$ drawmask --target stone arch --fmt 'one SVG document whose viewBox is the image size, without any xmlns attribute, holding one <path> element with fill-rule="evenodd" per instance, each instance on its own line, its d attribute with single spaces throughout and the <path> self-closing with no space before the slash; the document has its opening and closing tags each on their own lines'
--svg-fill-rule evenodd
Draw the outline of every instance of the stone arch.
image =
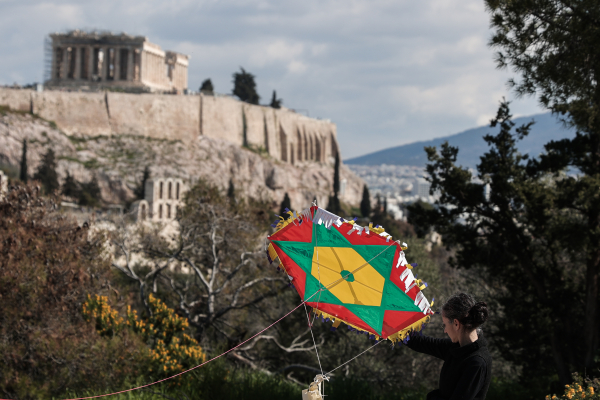
<svg viewBox="0 0 600 400">
<path fill-rule="evenodd" d="M 165 180 L 165 188 L 166 192 L 164 198 L 168 200 L 173 200 L 175 197 L 175 187 L 173 179 L 169 178 Z"/>
</svg>

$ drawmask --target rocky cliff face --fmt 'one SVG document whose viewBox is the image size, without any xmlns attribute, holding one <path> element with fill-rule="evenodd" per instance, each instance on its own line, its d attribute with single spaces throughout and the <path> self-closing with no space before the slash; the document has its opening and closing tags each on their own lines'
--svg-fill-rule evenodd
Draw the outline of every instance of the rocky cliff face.
<svg viewBox="0 0 600 400">
<path fill-rule="evenodd" d="M 266 152 L 273 159 L 293 164 L 311 161 L 333 165 L 335 156 L 339 151 L 335 124 L 329 121 L 310 118 L 285 108 L 277 109 L 245 103 L 228 96 L 137 94 L 108 92 L 96 93 L 19 90 L 0 87 L 0 105 L 15 110 L 29 112 L 55 123 L 58 128 L 70 136 L 86 137 L 93 136 L 132 135 L 148 137 L 156 139 L 179 140 L 185 143 L 193 143 L 200 136 L 227 141 L 235 145 L 249 147 Z"/>
<path fill-rule="evenodd" d="M 108 203 L 123 203 L 134 199 L 133 190 L 141 179 L 144 168 L 148 166 L 153 177 L 179 177 L 191 184 L 202 178 L 226 190 L 231 178 L 236 189 L 247 196 L 268 198 L 274 202 L 281 202 L 285 193 L 289 194 L 294 209 L 307 207 L 316 195 L 321 206 L 325 206 L 332 189 L 333 169 L 329 163 L 298 162 L 294 165 L 273 159 L 268 153 L 254 151 L 223 140 L 202 136 L 188 141 L 159 139 L 135 135 L 89 136 L 74 137 L 66 135 L 51 123 L 25 112 L 3 111 L 0 114 L 0 164 L 19 166 L 23 139 L 28 139 L 28 172 L 30 176 L 34 174 L 43 154 L 52 147 L 58 159 L 58 173 L 62 183 L 68 171 L 79 182 L 88 182 L 95 174 L 101 186 L 103 200 Z M 342 187 L 346 186 L 340 200 L 357 206 L 362 196 L 363 181 L 342 164 L 341 171 Z"/>
</svg>

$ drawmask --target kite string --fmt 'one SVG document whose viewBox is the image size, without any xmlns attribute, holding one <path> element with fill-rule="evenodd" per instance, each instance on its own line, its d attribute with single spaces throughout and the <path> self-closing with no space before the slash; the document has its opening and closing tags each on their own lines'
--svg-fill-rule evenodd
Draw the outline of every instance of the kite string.
<svg viewBox="0 0 600 400">
<path fill-rule="evenodd" d="M 313 331 L 312 326 L 316 317 L 316 313 L 315 312 L 312 321 L 311 320 L 305 302 L 304 306 L 310 331 L 314 346 L 321 374 L 323 377 L 323 371 L 317 346 Z M 320 272 L 320 268 L 318 252 L 318 230 L 316 229 L 316 225 L 313 225 L 315 233 L 315 242 L 317 262 L 319 283 L 318 287 L 321 288 Z M 317 302 L 317 310 L 318 308 L 322 291 L 318 291 L 319 294 Z M 317 294 L 315 293 L 311 298 Z M 324 396 L 324 389 L 323 394 Z"/>
<path fill-rule="evenodd" d="M 83 400 L 104 397 L 120 394 L 140 389 L 154 385 L 168 380 L 184 374 L 207 364 L 225 355 L 248 342 L 263 333 L 284 319 L 295 311 L 317 294 L 315 293 L 286 314 L 273 323 L 238 345 L 211 359 L 203 363 L 184 371 L 169 377 L 144 385 L 120 391 L 112 393 L 100 395 L 68 399 L 64 400 Z M 9 400 L 7 399 L 0 399 L 1 400 Z"/>
<path fill-rule="evenodd" d="M 368 348 L 362 352 L 351 359 L 342 364 L 330 371 L 326 374 L 323 376 L 328 376 L 333 372 L 345 365 L 349 363 L 360 356 L 374 348 L 376 346 L 383 342 L 383 340 L 380 340 L 372 346 Z"/>
</svg>

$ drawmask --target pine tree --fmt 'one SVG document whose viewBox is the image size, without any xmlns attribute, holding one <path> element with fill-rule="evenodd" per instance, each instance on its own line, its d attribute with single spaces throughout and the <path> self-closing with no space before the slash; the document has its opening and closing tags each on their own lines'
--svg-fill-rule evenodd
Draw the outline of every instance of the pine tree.
<svg viewBox="0 0 600 400">
<path fill-rule="evenodd" d="M 67 171 L 67 175 L 63 184 L 62 189 L 62 194 L 68 197 L 74 198 L 78 198 L 80 194 L 80 189 L 78 184 L 74 178 L 70 175 L 69 171 Z"/>
<path fill-rule="evenodd" d="M 142 180 L 134 190 L 134 193 L 138 199 L 145 199 L 145 189 L 146 181 L 150 179 L 151 173 L 148 165 L 144 168 Z"/>
<path fill-rule="evenodd" d="M 41 162 L 33 178 L 41 182 L 43 188 L 45 193 L 50 194 L 59 189 L 60 187 L 58 180 L 58 176 L 56 170 L 56 163 L 54 151 L 52 149 L 48 149 L 48 150 L 43 157 Z"/>
<path fill-rule="evenodd" d="M 79 205 L 90 206 L 98 206 L 101 201 L 101 190 L 98 183 L 97 177 L 94 175 L 90 182 L 83 184 L 81 189 L 79 201 Z"/>
<path fill-rule="evenodd" d="M 371 213 L 371 201 L 370 197 L 369 190 L 366 184 L 363 187 L 362 199 L 360 205 L 361 215 L 362 213 L 363 218 L 369 218 Z"/>
<path fill-rule="evenodd" d="M 214 95 L 214 90 L 212 82 L 210 78 L 205 80 L 204 80 L 201 85 L 200 90 L 201 93 L 207 95 Z"/>
<path fill-rule="evenodd" d="M 259 105 L 260 96 L 257 94 L 256 89 L 255 76 L 250 73 L 246 72 L 241 66 L 241 72 L 237 72 L 233 74 L 233 84 L 234 82 L 233 94 L 243 101 L 252 104 Z"/>
<path fill-rule="evenodd" d="M 270 107 L 277 109 L 280 109 L 283 102 L 283 100 L 277 98 L 276 92 L 277 91 L 273 90 L 272 98 L 271 100 Z"/>
<path fill-rule="evenodd" d="M 23 138 L 22 150 L 22 154 L 20 168 L 20 180 L 25 183 L 28 181 L 28 177 L 27 170 L 28 169 L 27 162 L 27 140 Z"/>
<path fill-rule="evenodd" d="M 291 210 L 291 202 L 288 193 L 286 192 L 282 201 L 280 205 L 279 215 L 285 218 L 287 218 L 285 213 L 286 213 L 285 209 L 287 208 L 287 209 Z"/>
<path fill-rule="evenodd" d="M 227 197 L 231 204 L 235 204 L 236 200 L 235 193 L 235 187 L 232 179 L 230 179 L 229 182 L 227 193 Z"/>
<path fill-rule="evenodd" d="M 340 178 L 340 171 L 339 173 L 340 164 L 339 153 L 336 153 L 334 168 L 333 187 L 333 195 L 329 197 L 328 211 L 333 213 L 339 215 L 341 211 L 341 207 L 339 198 Z"/>
</svg>

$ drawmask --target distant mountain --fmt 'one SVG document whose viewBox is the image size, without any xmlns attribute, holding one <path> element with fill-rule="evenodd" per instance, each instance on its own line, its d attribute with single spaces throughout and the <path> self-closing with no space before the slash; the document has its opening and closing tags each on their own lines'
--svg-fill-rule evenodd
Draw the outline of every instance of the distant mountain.
<svg viewBox="0 0 600 400">
<path fill-rule="evenodd" d="M 446 141 L 451 145 L 459 148 L 457 164 L 467 167 L 475 168 L 480 161 L 480 156 L 490 149 L 482 137 L 489 133 L 494 134 L 499 132 L 499 127 L 494 128 L 483 126 L 452 135 L 427 141 L 422 141 L 390 148 L 343 161 L 347 164 L 364 165 L 379 165 L 383 164 L 394 165 L 404 165 L 426 167 L 427 157 L 423 147 L 434 146 L 438 148 Z M 549 113 L 523 117 L 513 119 L 517 127 L 532 120 L 536 121 L 528 136 L 517 144 L 521 153 L 536 156 L 542 152 L 544 144 L 550 141 L 574 136 L 574 130 L 565 129 L 557 119 Z"/>
</svg>

